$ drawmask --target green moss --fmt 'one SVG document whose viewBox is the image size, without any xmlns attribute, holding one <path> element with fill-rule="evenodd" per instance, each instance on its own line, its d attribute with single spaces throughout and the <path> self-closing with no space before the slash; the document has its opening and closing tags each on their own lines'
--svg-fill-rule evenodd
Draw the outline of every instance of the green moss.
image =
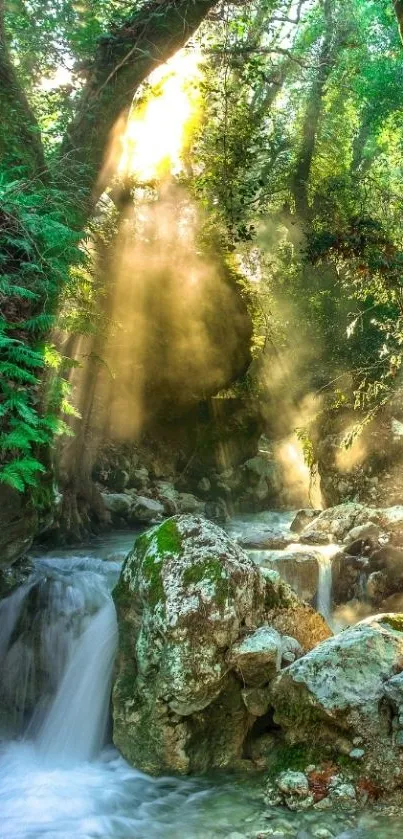
<svg viewBox="0 0 403 839">
<path fill-rule="evenodd" d="M 165 603 L 165 595 L 162 577 L 162 563 L 160 558 L 150 554 L 144 558 L 142 566 L 143 573 L 148 583 L 149 602 L 153 609 L 156 607 L 158 603 Z"/>
<path fill-rule="evenodd" d="M 403 632 L 403 614 L 389 614 L 382 617 L 381 623 L 387 624 L 396 631 Z"/>
<path fill-rule="evenodd" d="M 162 557 L 165 554 L 180 554 L 182 551 L 182 542 L 176 523 L 173 519 L 168 519 L 160 525 L 156 531 L 156 535 L 158 552 Z"/>
<path fill-rule="evenodd" d="M 207 580 L 215 585 L 215 600 L 219 606 L 223 606 L 228 598 L 229 583 L 221 562 L 217 559 L 209 558 L 204 561 L 198 563 L 186 569 L 183 574 L 183 581 L 185 585 L 196 584 L 201 582 Z"/>
<path fill-rule="evenodd" d="M 281 741 L 272 751 L 267 754 L 269 777 L 277 777 L 279 773 L 289 770 L 294 771 L 304 771 L 308 765 L 318 765 L 325 760 L 329 760 L 329 755 L 315 745 L 308 746 L 304 744 L 298 744 L 290 745 Z"/>
</svg>

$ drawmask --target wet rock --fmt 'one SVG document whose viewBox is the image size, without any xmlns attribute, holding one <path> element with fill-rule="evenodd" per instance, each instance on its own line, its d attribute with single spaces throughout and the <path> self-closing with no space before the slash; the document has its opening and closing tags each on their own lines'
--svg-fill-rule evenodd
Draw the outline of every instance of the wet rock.
<svg viewBox="0 0 403 839">
<path fill-rule="evenodd" d="M 202 494 L 206 494 L 210 492 L 211 490 L 211 483 L 208 477 L 203 477 L 199 482 L 197 486 L 197 488 Z"/>
<path fill-rule="evenodd" d="M 320 554 L 314 550 L 307 550 L 295 551 L 285 550 L 264 561 L 265 566 L 278 571 L 280 575 L 299 595 L 303 600 L 312 601 L 317 593 L 318 589 L 319 576 Z"/>
<path fill-rule="evenodd" d="M 293 544 L 297 541 L 295 534 L 282 534 L 274 533 L 271 531 L 262 531 L 261 533 L 257 532 L 253 533 L 253 534 L 240 537 L 238 541 L 241 546 L 247 550 L 281 550 L 287 548 L 288 545 Z"/>
<path fill-rule="evenodd" d="M 382 533 L 381 528 L 376 524 L 370 521 L 365 524 L 360 525 L 352 528 L 343 539 L 344 544 L 348 547 L 348 546 L 357 541 L 365 542 L 369 540 L 376 544 Z"/>
<path fill-rule="evenodd" d="M 327 541 L 342 541 L 349 531 L 354 527 L 367 521 L 370 516 L 367 508 L 360 504 L 352 502 L 348 502 L 325 510 L 301 531 L 300 539 L 305 543 L 311 541 L 316 544 L 320 538 L 324 543 Z"/>
<path fill-rule="evenodd" d="M 246 703 L 253 700 L 251 695 L 243 695 L 244 683 L 240 676 L 239 658 L 229 663 L 228 650 L 245 656 L 248 678 L 257 686 L 264 682 L 257 665 L 257 653 L 266 683 L 278 669 L 282 641 L 272 627 L 283 620 L 289 631 L 284 634 L 295 636 L 306 650 L 330 632 L 324 620 L 299 599 L 276 575 L 266 576 L 244 552 L 219 528 L 204 518 L 185 515 L 172 518 L 142 535 L 127 558 L 114 594 L 119 620 L 119 648 L 113 694 L 114 742 L 126 759 L 141 770 L 157 774 L 168 770 L 181 773 L 205 771 L 210 768 L 239 767 L 246 740 L 255 720 Z M 252 651 L 247 645 L 252 637 Z"/>
<path fill-rule="evenodd" d="M 223 525 L 230 521 L 230 517 L 227 506 L 225 500 L 221 498 L 211 501 L 207 501 L 205 505 L 205 513 L 206 517 Z"/>
<path fill-rule="evenodd" d="M 0 484 L 0 568 L 8 568 L 29 550 L 39 526 L 38 515 L 24 496 L 9 486 Z"/>
<path fill-rule="evenodd" d="M 11 567 L 0 568 L 0 599 L 5 597 L 27 581 L 33 572 L 33 568 L 32 561 L 26 557 L 20 557 Z"/>
<path fill-rule="evenodd" d="M 385 596 L 387 589 L 387 577 L 382 571 L 376 571 L 369 574 L 366 584 L 365 589 L 367 597 L 372 601 L 379 604 Z"/>
<path fill-rule="evenodd" d="M 291 531 L 295 533 L 299 533 L 307 526 L 312 524 L 313 520 L 319 516 L 322 511 L 314 509 L 309 508 L 307 509 L 302 509 L 298 511 L 290 526 Z"/>
<path fill-rule="evenodd" d="M 131 524 L 152 522 L 164 515 L 164 505 L 158 501 L 142 496 L 135 496 L 132 500 L 132 505 L 130 511 L 129 520 Z"/>
</svg>

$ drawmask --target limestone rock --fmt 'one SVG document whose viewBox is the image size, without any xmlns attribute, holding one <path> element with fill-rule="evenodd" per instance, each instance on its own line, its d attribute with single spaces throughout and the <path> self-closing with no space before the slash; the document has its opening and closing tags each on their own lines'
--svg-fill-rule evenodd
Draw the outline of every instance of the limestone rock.
<svg viewBox="0 0 403 839">
<path fill-rule="evenodd" d="M 365 523 L 369 519 L 370 515 L 367 508 L 360 504 L 352 502 L 347 502 L 325 510 L 302 530 L 300 537 L 304 543 L 308 543 L 313 538 L 314 543 L 318 541 L 319 537 L 323 537 L 323 541 L 341 541 L 352 528 L 359 524 Z"/>
<path fill-rule="evenodd" d="M 320 556 L 318 552 L 313 549 L 309 550 L 296 551 L 286 550 L 279 552 L 273 552 L 273 556 L 269 556 L 264 561 L 265 566 L 278 571 L 280 575 L 299 595 L 304 600 L 312 601 L 317 593 L 318 589 Z"/>
<path fill-rule="evenodd" d="M 259 675 L 256 657 L 250 671 L 254 686 L 267 683 L 279 665 L 282 647 L 280 635 L 272 629 L 283 620 L 289 636 L 294 636 L 306 650 L 331 633 L 323 619 L 299 599 L 274 572 L 262 573 L 252 560 L 220 528 L 203 518 L 185 515 L 172 518 L 142 535 L 127 558 L 114 594 L 119 620 L 119 648 L 113 694 L 114 742 L 127 760 L 141 770 L 152 773 L 170 771 L 185 773 L 238 765 L 243 753 L 244 744 L 255 720 L 250 697 L 245 700 L 238 663 L 227 661 L 233 650 L 245 650 L 252 637 L 258 648 L 264 679 Z M 267 707 L 264 701 L 254 702 L 254 711 Z"/>
<path fill-rule="evenodd" d="M 183 493 L 178 493 L 177 500 L 178 512 L 183 514 L 188 513 L 199 515 L 204 514 L 205 503 L 199 499 L 195 496 L 190 493 L 181 492 Z"/>
<path fill-rule="evenodd" d="M 378 776 L 380 764 L 386 780 L 392 776 L 397 761 L 390 725 L 390 716 L 385 710 L 386 696 L 391 700 L 399 694 L 399 684 L 395 694 L 393 679 L 403 665 L 403 616 L 380 615 L 364 621 L 332 638 L 328 639 L 284 670 L 277 678 L 272 687 L 272 701 L 275 711 L 275 721 L 286 730 L 288 740 L 293 743 L 313 742 L 330 746 L 338 753 L 350 754 L 355 737 L 361 737 L 365 752 L 365 761 L 367 773 Z"/>
<path fill-rule="evenodd" d="M 113 516 L 116 515 L 126 518 L 129 514 L 132 506 L 132 498 L 129 494 L 123 493 L 102 493 L 102 497 L 104 502 L 105 507 Z"/>
<path fill-rule="evenodd" d="M 312 524 L 313 520 L 319 516 L 322 511 L 314 509 L 308 508 L 306 509 L 302 509 L 298 511 L 290 526 L 290 530 L 295 533 L 299 533 L 307 526 Z"/>
<path fill-rule="evenodd" d="M 274 629 L 268 626 L 263 626 L 254 632 L 246 636 L 239 642 L 233 646 L 228 657 L 228 664 L 239 676 L 246 686 L 261 687 L 274 677 L 276 673 L 281 669 L 282 641 L 280 634 Z"/>
<path fill-rule="evenodd" d="M 344 544 L 348 547 L 351 544 L 358 540 L 363 541 L 369 540 L 377 542 L 382 532 L 379 526 L 370 520 L 369 522 L 352 528 L 343 539 Z"/>
<path fill-rule="evenodd" d="M 158 501 L 142 496 L 135 496 L 132 501 L 129 520 L 131 524 L 140 523 L 148 523 L 156 520 L 164 515 L 164 505 Z"/>
</svg>

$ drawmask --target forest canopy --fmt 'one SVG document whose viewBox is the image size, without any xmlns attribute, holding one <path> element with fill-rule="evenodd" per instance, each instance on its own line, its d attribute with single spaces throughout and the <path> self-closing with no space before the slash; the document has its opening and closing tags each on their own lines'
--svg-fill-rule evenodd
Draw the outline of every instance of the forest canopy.
<svg viewBox="0 0 403 839">
<path fill-rule="evenodd" d="M 128 288 L 116 285 L 116 256 L 140 228 L 144 202 L 155 205 L 152 225 L 164 225 L 158 207 L 194 209 L 192 252 L 200 255 L 193 271 L 209 265 L 205 296 L 196 303 L 205 312 L 205 298 L 220 288 L 220 302 L 235 323 L 246 305 L 252 330 L 239 326 L 237 341 L 249 344 L 248 352 L 235 348 L 225 370 L 212 351 L 208 356 L 214 375 L 202 377 L 205 393 L 228 387 L 243 390 L 270 406 L 286 401 L 285 412 L 307 395 L 324 395 L 329 406 L 357 411 L 357 428 L 377 413 L 400 385 L 403 336 L 402 148 L 403 122 L 401 103 L 403 5 L 397 0 L 175 0 L 134 2 L 113 0 L 4 0 L 0 12 L 0 260 L 0 413 L 1 481 L 22 492 L 32 487 L 34 494 L 53 473 L 55 437 L 75 434 L 75 471 L 93 431 L 91 412 L 98 393 L 87 384 L 110 364 L 111 329 L 115 335 L 131 299 Z M 133 166 L 121 165 L 133 121 L 141 120 L 151 103 L 163 102 L 165 80 L 148 77 L 181 50 L 195 59 L 187 92 L 178 94 L 193 102 L 189 109 L 161 112 L 153 128 L 162 148 L 160 165 L 144 179 L 136 168 L 136 132 L 132 146 Z M 174 168 L 162 146 L 169 124 L 181 120 L 179 164 Z M 70 394 L 77 365 L 88 377 L 80 405 Z M 229 304 L 228 286 L 236 285 L 243 304 Z M 147 324 L 146 351 L 157 342 L 151 322 Z M 189 75 L 191 65 L 185 61 L 167 73 Z M 167 274 L 159 268 L 160 289 L 168 288 Z M 160 330 L 171 335 L 168 316 Z M 140 376 L 133 365 L 129 383 Z M 187 388 L 180 378 L 180 390 L 186 399 Z M 86 351 L 77 352 L 84 339 Z"/>
</svg>

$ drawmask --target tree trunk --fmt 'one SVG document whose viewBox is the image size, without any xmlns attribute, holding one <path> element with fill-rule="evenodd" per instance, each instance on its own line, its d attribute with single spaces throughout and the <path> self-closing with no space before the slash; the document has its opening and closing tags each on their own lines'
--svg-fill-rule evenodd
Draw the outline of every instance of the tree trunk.
<svg viewBox="0 0 403 839">
<path fill-rule="evenodd" d="M 38 126 L 8 52 L 2 17 L 2 0 L 0 0 L 0 152 L 4 161 L 19 167 L 18 176 L 22 173 L 31 180 L 25 183 L 25 188 L 37 178 L 54 186 L 66 196 L 66 206 L 74 208 L 75 224 L 80 231 L 84 228 L 99 196 L 108 184 L 102 169 L 113 127 L 120 116 L 126 119 L 136 90 L 154 68 L 163 63 L 186 43 L 208 12 L 215 4 L 216 0 L 150 0 L 139 11 L 134 7 L 124 23 L 101 39 L 76 111 L 50 172 L 46 165 Z M 70 521 L 69 530 L 80 536 L 87 517 L 87 508 L 91 508 L 99 519 L 103 517 L 99 499 L 89 481 L 82 480 L 73 487 L 69 487 L 66 495 L 65 512 Z M 42 298 L 34 303 L 36 311 L 47 313 L 49 309 L 49 299 L 45 290 Z M 111 177 L 114 171 L 108 170 L 106 176 Z M 25 318 L 31 317 L 27 310 Z"/>
<path fill-rule="evenodd" d="M 160 0 L 154 0 L 129 17 L 121 27 L 101 40 L 85 87 L 82 93 L 77 115 L 68 128 L 59 154 L 64 166 L 60 168 L 61 185 L 71 184 L 81 200 L 84 218 L 91 212 L 97 199 L 105 189 L 110 172 L 102 169 L 112 130 L 120 117 L 126 121 L 134 94 L 151 72 L 185 45 L 217 0 Z"/>
</svg>

